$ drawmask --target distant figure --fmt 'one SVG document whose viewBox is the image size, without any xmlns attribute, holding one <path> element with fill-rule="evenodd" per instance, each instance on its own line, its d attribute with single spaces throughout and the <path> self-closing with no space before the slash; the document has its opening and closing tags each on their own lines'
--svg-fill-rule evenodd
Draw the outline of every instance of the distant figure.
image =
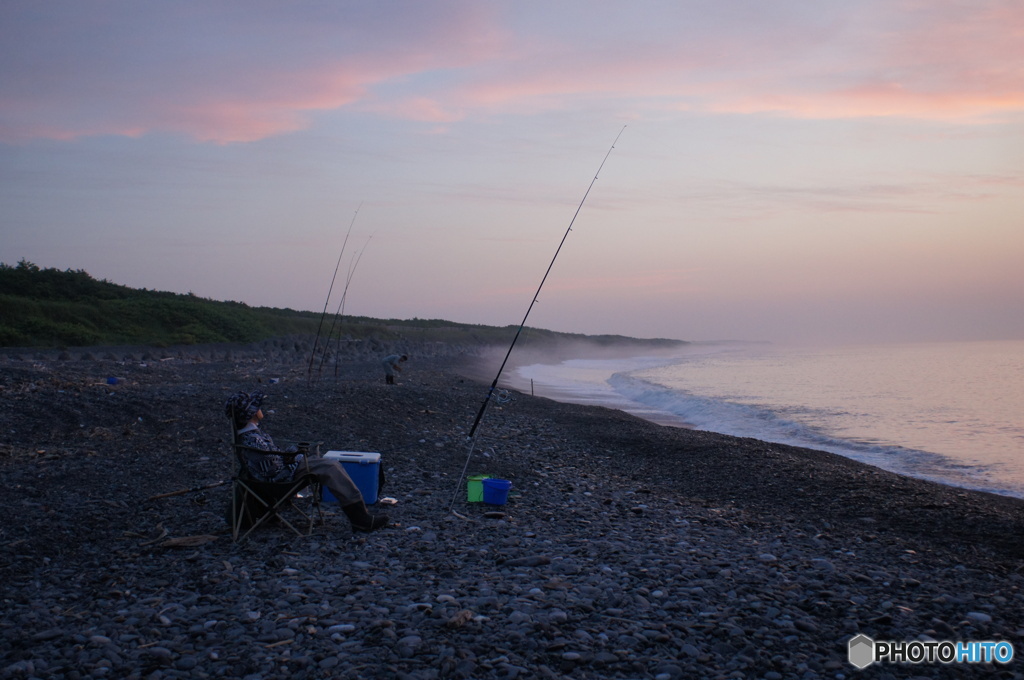
<svg viewBox="0 0 1024 680">
<path fill-rule="evenodd" d="M 342 509 L 350 521 L 355 531 L 369 532 L 386 527 L 389 521 L 388 515 L 369 513 L 359 489 L 349 476 L 340 462 L 320 457 L 312 457 L 298 453 L 295 447 L 288 451 L 283 451 L 276 446 L 271 436 L 260 428 L 260 422 L 264 416 L 260 406 L 267 395 L 259 392 L 250 393 L 240 392 L 229 398 L 225 406 L 226 415 L 234 420 L 234 427 L 240 444 L 248 448 L 273 453 L 261 454 L 256 451 L 246 452 L 246 464 L 251 475 L 259 481 L 272 482 L 287 482 L 298 476 L 306 474 L 312 475 L 337 498 Z M 294 455 L 272 455 L 277 452 Z"/>
<path fill-rule="evenodd" d="M 395 384 L 395 372 L 402 372 L 400 364 L 408 360 L 408 356 L 404 354 L 401 355 L 395 354 L 386 357 L 381 361 L 385 371 L 386 384 L 392 385 Z"/>
</svg>

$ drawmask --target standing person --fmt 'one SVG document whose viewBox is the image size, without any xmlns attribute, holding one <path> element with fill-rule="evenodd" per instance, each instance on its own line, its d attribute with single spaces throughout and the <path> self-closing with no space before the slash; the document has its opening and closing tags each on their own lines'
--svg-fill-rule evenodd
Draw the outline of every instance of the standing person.
<svg viewBox="0 0 1024 680">
<path fill-rule="evenodd" d="M 298 476 L 309 474 L 313 476 L 337 498 L 342 509 L 350 521 L 355 531 L 370 532 L 388 526 L 389 516 L 382 514 L 376 515 L 370 514 L 358 488 L 338 461 L 304 455 L 300 453 L 288 457 L 289 461 L 283 456 L 245 451 L 245 460 L 249 473 L 257 480 L 267 482 L 287 482 Z M 225 408 L 228 418 L 233 417 L 238 443 L 248 448 L 270 452 L 295 453 L 295 451 L 282 451 L 275 444 L 271 436 L 260 428 L 260 421 L 265 417 L 260 407 L 267 395 L 259 392 L 239 392 L 228 399 Z"/>
<path fill-rule="evenodd" d="M 395 372 L 402 372 L 400 364 L 408 360 L 407 355 L 403 354 L 402 355 L 394 354 L 386 357 L 381 361 L 385 371 L 386 384 L 392 385 L 395 384 Z"/>
</svg>

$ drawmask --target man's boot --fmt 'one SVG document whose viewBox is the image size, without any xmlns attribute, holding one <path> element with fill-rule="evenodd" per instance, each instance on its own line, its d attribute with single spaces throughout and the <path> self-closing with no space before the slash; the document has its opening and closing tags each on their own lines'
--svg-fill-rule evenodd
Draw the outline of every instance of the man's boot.
<svg viewBox="0 0 1024 680">
<path fill-rule="evenodd" d="M 368 509 L 363 501 L 358 502 L 342 506 L 342 509 L 350 520 L 354 531 L 359 531 L 368 533 L 387 526 L 389 522 L 388 516 L 384 514 L 376 515 L 369 513 Z"/>
</svg>

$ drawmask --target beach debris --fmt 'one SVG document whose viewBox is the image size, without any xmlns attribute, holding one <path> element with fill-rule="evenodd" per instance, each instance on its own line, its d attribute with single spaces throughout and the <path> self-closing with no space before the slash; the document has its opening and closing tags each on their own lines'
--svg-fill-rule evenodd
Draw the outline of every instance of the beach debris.
<svg viewBox="0 0 1024 680">
<path fill-rule="evenodd" d="M 147 501 L 151 501 L 164 498 L 187 494 L 188 493 L 201 491 L 210 489 L 225 485 L 231 482 L 231 480 L 222 480 L 209 484 L 155 495 L 148 498 Z"/>
<path fill-rule="evenodd" d="M 466 609 L 462 609 L 455 614 L 447 621 L 446 626 L 453 628 L 457 628 L 462 626 L 474 618 L 474 613 L 470 610 Z"/>
<path fill-rule="evenodd" d="M 195 547 L 207 544 L 218 539 L 216 535 L 197 535 L 193 536 L 182 537 L 169 539 L 160 544 L 160 547 L 166 548 Z"/>
<path fill-rule="evenodd" d="M 159 535 L 152 539 L 141 544 L 142 546 L 146 546 L 154 544 L 160 541 L 166 537 L 169 533 L 167 529 L 163 527 L 162 521 L 156 527 L 157 532 L 158 530 Z"/>
</svg>

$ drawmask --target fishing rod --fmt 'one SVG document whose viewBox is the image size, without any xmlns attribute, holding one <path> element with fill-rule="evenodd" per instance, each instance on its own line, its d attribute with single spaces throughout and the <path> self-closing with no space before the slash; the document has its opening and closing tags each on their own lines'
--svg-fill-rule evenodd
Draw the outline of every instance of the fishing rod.
<svg viewBox="0 0 1024 680">
<path fill-rule="evenodd" d="M 467 436 L 470 442 L 470 446 L 465 465 L 459 480 L 449 510 L 453 508 L 469 463 L 473 450 L 474 435 L 495 392 L 499 380 L 503 372 L 515 345 L 525 327 L 526 322 L 533 308 L 561 250 L 587 198 L 607 160 L 626 127 L 624 125 L 607 151 L 577 208 L 542 278 L 534 296 L 513 339 L 483 402 L 478 411 L 472 426 Z"/>
<path fill-rule="evenodd" d="M 341 330 L 340 325 L 341 321 L 344 317 L 344 307 L 347 300 L 347 294 L 349 286 L 363 254 L 368 246 L 370 240 L 372 240 L 373 234 L 367 239 L 367 243 L 359 252 L 348 276 L 342 298 L 338 308 L 339 330 L 336 347 L 336 357 L 340 354 Z M 335 364 L 335 381 L 338 377 L 338 363 L 336 358 Z"/>
<path fill-rule="evenodd" d="M 335 328 L 338 327 L 338 336 L 336 346 L 336 358 L 339 351 L 340 353 L 340 339 L 341 333 L 340 324 L 343 317 L 343 312 L 348 290 L 355 272 L 363 253 L 368 245 L 373 236 L 372 234 L 367 240 L 366 244 L 355 256 L 347 274 L 345 284 L 337 310 L 328 333 L 324 352 L 321 356 L 321 360 L 318 369 L 318 377 L 322 371 L 323 365 L 326 359 L 327 350 L 334 335 Z M 335 360 L 335 377 L 337 377 L 337 357 Z"/>
<path fill-rule="evenodd" d="M 335 329 L 338 323 L 339 312 L 336 312 L 332 320 L 331 326 L 326 336 L 325 347 L 320 359 L 317 370 L 317 377 L 322 373 L 322 369 L 327 357 L 327 353 L 333 337 Z M 338 307 L 339 311 L 344 302 L 344 292 Z M 349 272 L 346 276 L 350 281 L 352 266 L 350 263 Z M 339 333 L 339 342 L 338 347 L 340 347 L 340 330 Z"/>
<path fill-rule="evenodd" d="M 344 253 L 356 219 L 363 203 L 361 201 L 354 214 L 343 243 L 334 272 L 318 327 L 307 371 L 307 380 L 312 379 L 312 373 L 313 365 L 318 347 L 319 340 L 325 319 L 330 298 L 340 265 Z"/>
<path fill-rule="evenodd" d="M 568 236 L 579 213 L 611 152 L 625 128 L 623 126 L 601 163 L 598 170 L 587 189 L 568 226 L 543 277 L 518 329 L 513 339 L 485 398 L 477 414 L 468 436 L 472 438 L 481 421 L 488 404 L 496 388 L 497 384 L 515 345 L 524 329 L 527 319 L 539 297 L 541 291 Z"/>
</svg>

